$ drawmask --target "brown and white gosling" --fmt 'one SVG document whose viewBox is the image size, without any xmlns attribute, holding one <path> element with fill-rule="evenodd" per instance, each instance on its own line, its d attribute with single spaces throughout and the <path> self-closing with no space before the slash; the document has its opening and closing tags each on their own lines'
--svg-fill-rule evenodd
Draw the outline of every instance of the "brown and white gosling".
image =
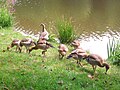
<svg viewBox="0 0 120 90">
<path fill-rule="evenodd" d="M 46 29 L 45 26 L 45 24 L 41 23 L 40 27 L 41 25 L 42 27 L 42 32 L 40 34 L 39 39 L 43 39 L 48 40 L 49 38 L 49 34 Z"/>
<path fill-rule="evenodd" d="M 87 55 L 86 51 L 82 48 L 81 49 L 80 42 L 79 40 L 74 40 L 71 44 L 74 48 L 70 55 L 69 54 L 68 58 L 71 57 L 73 57 L 76 61 L 77 59 L 77 64 L 79 64 L 82 68 L 82 64 L 80 63 L 82 59 L 82 57 L 86 56 Z M 78 58 L 76 55 L 76 54 L 81 55 L 79 56 L 83 56 Z"/>
<path fill-rule="evenodd" d="M 39 49 L 43 50 L 42 53 L 45 57 L 45 52 L 47 52 L 47 49 L 51 48 L 50 47 L 54 48 L 54 46 L 49 43 L 45 40 L 44 39 L 40 39 L 38 40 L 36 45 L 30 49 L 29 48 L 29 53 L 33 50 L 38 50 Z"/>
<path fill-rule="evenodd" d="M 73 59 L 77 60 L 77 64 L 81 66 L 82 67 L 84 65 L 81 64 L 81 60 L 85 58 L 87 55 L 87 54 L 83 49 L 79 48 L 74 50 L 67 56 L 67 59 L 73 58 Z"/>
<path fill-rule="evenodd" d="M 15 46 L 16 46 L 16 51 L 20 50 L 18 51 L 21 52 L 20 41 L 22 40 L 15 39 L 14 40 L 13 39 L 10 45 L 10 46 L 7 47 L 7 50 L 9 50 Z"/>
<path fill-rule="evenodd" d="M 58 46 L 59 58 L 59 59 L 63 59 L 63 57 L 67 54 L 68 50 L 67 46 L 63 44 L 61 44 Z"/>
<path fill-rule="evenodd" d="M 22 51 L 22 47 L 25 46 L 26 50 L 26 52 L 28 52 L 31 46 L 32 47 L 33 47 L 37 44 L 32 40 L 34 39 L 28 38 L 24 38 L 26 39 L 22 39 L 20 42 L 20 46 Z"/>
<path fill-rule="evenodd" d="M 107 74 L 108 69 L 110 68 L 109 64 L 106 63 L 104 59 L 100 56 L 96 54 L 91 54 L 86 57 L 85 58 L 88 63 L 92 65 L 94 72 L 94 74 L 97 66 L 101 67 L 105 67 L 106 69 L 105 75 L 106 74 Z"/>
</svg>

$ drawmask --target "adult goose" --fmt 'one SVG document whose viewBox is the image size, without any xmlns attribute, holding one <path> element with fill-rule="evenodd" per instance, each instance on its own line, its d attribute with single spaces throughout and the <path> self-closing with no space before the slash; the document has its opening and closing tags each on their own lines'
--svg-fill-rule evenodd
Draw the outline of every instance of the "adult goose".
<svg viewBox="0 0 120 90">
<path fill-rule="evenodd" d="M 48 40 L 49 38 L 49 34 L 46 29 L 45 26 L 45 24 L 41 23 L 40 27 L 41 25 L 42 27 L 42 32 L 40 34 L 39 39 L 41 39 Z"/>
</svg>

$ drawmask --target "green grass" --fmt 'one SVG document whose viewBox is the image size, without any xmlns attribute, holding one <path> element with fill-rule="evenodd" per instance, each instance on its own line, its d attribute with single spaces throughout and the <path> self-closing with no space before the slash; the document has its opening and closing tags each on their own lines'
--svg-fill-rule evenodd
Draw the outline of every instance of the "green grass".
<svg viewBox="0 0 120 90">
<path fill-rule="evenodd" d="M 1 29 L 0 32 L 0 79 L 0 90 L 119 90 L 120 84 L 120 68 L 111 64 L 111 67 L 106 76 L 105 71 L 105 69 L 104 68 L 100 68 L 98 67 L 96 71 L 97 71 L 95 77 L 92 79 L 88 78 L 89 73 L 93 73 L 92 67 L 84 61 L 81 63 L 84 63 L 85 64 L 83 68 L 79 67 L 76 65 L 76 61 L 72 59 L 71 60 L 67 60 L 65 57 L 63 60 L 59 60 L 58 58 L 58 54 L 57 49 L 51 48 L 47 51 L 46 56 L 47 54 L 46 59 L 39 55 L 41 55 L 41 50 L 32 51 L 30 54 L 24 52 L 20 53 L 16 52 L 15 49 L 16 48 L 13 48 L 9 51 L 6 50 L 6 48 L 10 43 L 12 39 L 16 38 L 20 39 L 25 37 L 18 33 L 13 31 L 12 28 L 8 28 L 4 29 Z M 53 43 L 52 43 L 56 48 L 58 45 L 59 44 Z"/>
</svg>

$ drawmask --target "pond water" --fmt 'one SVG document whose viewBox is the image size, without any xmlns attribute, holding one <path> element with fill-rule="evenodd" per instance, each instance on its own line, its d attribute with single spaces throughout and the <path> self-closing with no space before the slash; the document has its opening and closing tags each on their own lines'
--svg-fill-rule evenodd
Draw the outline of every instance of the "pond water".
<svg viewBox="0 0 120 90">
<path fill-rule="evenodd" d="M 55 25 L 56 21 L 65 18 L 69 19 L 74 27 L 76 34 L 80 36 L 81 44 L 81 48 L 82 46 L 85 50 L 89 50 L 92 53 L 96 53 L 100 55 L 104 58 L 107 58 L 107 43 L 109 38 L 113 38 L 114 36 L 117 40 L 118 39 L 120 38 L 120 0 L 17 0 L 15 6 L 14 5 L 15 11 L 15 18 L 16 22 L 17 22 L 15 26 L 17 30 L 18 29 L 27 31 L 31 31 L 35 34 L 36 34 L 41 31 L 40 23 L 45 23 L 48 32 L 56 34 L 56 30 Z"/>
</svg>

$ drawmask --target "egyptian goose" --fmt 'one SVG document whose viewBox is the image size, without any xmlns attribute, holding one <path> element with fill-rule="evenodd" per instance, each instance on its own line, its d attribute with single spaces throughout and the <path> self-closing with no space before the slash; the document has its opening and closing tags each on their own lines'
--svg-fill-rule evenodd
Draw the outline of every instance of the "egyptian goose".
<svg viewBox="0 0 120 90">
<path fill-rule="evenodd" d="M 107 75 L 107 72 L 110 67 L 105 61 L 102 57 L 96 54 L 91 54 L 86 57 L 85 58 L 88 63 L 92 65 L 94 72 L 94 74 L 97 66 L 101 67 L 105 67 L 106 69 L 105 75 L 106 73 Z"/>
<path fill-rule="evenodd" d="M 16 46 L 16 52 L 18 49 L 20 53 L 21 52 L 20 41 L 22 40 L 14 39 L 11 43 L 11 45 L 7 47 L 7 50 L 11 49 L 12 47 Z"/>
<path fill-rule="evenodd" d="M 68 51 L 68 49 L 66 45 L 62 44 L 61 43 L 58 47 L 59 57 L 59 59 L 63 59 L 63 58 L 66 54 Z"/>
<path fill-rule="evenodd" d="M 40 27 L 41 25 L 42 27 L 42 32 L 40 34 L 39 39 L 43 39 L 48 40 L 49 38 L 49 34 L 46 29 L 45 26 L 45 24 L 41 23 Z"/>
<path fill-rule="evenodd" d="M 30 38 L 24 38 L 26 39 L 22 39 L 20 42 L 20 47 L 22 48 L 24 45 L 26 49 L 26 52 L 28 52 L 30 47 L 33 47 L 37 44 Z M 21 50 L 22 50 L 22 49 L 21 48 Z"/>
<path fill-rule="evenodd" d="M 29 53 L 33 50 L 38 50 L 39 49 L 43 50 L 42 53 L 45 57 L 45 53 L 47 50 L 48 49 L 51 47 L 54 48 L 54 46 L 49 43 L 45 40 L 44 39 L 40 39 L 38 40 L 36 45 L 30 49 L 29 48 Z"/>
<path fill-rule="evenodd" d="M 87 54 L 83 49 L 79 48 L 74 50 L 67 56 L 67 59 L 73 58 L 73 59 L 77 60 L 77 64 L 81 66 L 82 68 L 81 60 L 87 56 Z"/>
</svg>

